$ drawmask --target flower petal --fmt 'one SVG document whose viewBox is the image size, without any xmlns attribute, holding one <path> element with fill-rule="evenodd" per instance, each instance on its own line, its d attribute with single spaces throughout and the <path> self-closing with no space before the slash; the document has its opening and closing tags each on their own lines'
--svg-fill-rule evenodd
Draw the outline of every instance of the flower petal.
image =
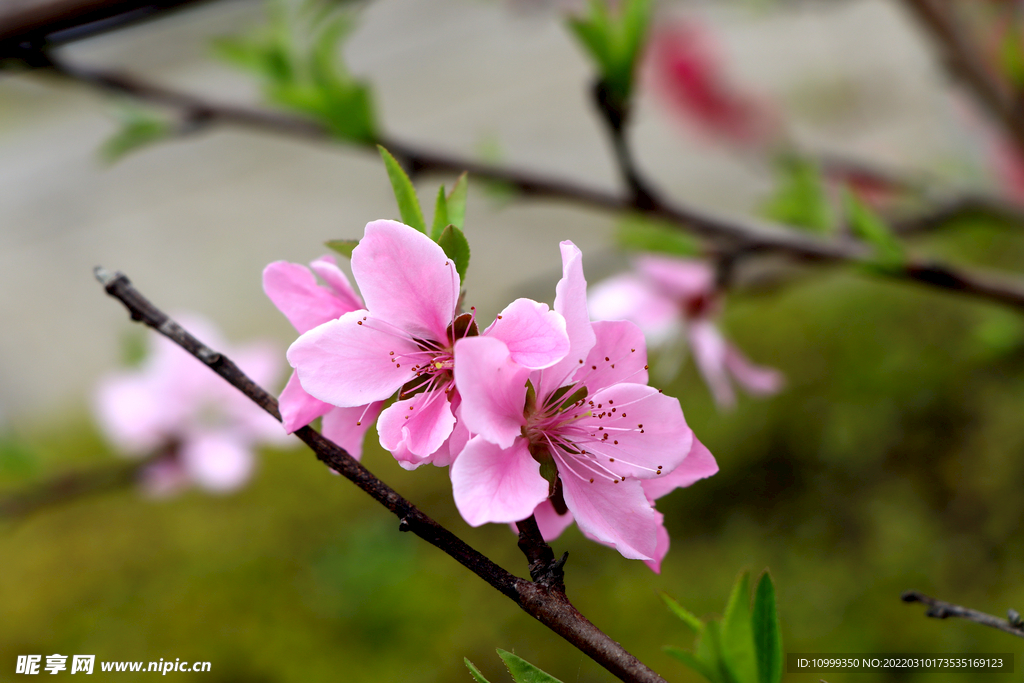
<svg viewBox="0 0 1024 683">
<path fill-rule="evenodd" d="M 352 253 L 352 270 L 369 310 L 378 317 L 416 337 L 436 341 L 445 341 L 448 326 L 452 321 L 460 289 L 460 280 L 454 265 L 441 248 L 425 235 L 410 227 L 396 221 L 378 220 L 367 224 L 364 236 Z"/>
<path fill-rule="evenodd" d="M 525 439 L 517 439 L 510 448 L 504 449 L 475 435 L 450 467 L 455 504 L 466 522 L 475 527 L 488 522 L 505 523 L 526 519 L 548 495 L 548 484 L 539 473 L 540 465 L 529 453 Z"/>
<path fill-rule="evenodd" d="M 724 362 L 726 367 L 736 381 L 751 394 L 758 395 L 771 395 L 780 391 L 785 383 L 785 379 L 781 372 L 773 368 L 756 365 L 747 358 L 733 344 L 727 344 Z"/>
<path fill-rule="evenodd" d="M 722 408 L 732 408 L 737 400 L 726 371 L 726 355 L 727 343 L 717 328 L 711 321 L 702 319 L 693 322 L 688 329 L 688 335 L 697 367 L 711 391 L 717 405 Z"/>
<path fill-rule="evenodd" d="M 569 341 L 564 318 L 545 304 L 522 298 L 508 305 L 490 326 L 483 332 L 483 336 L 499 339 L 507 346 L 513 361 L 527 368 L 536 369 L 549 367 L 566 356 L 569 350 Z"/>
<path fill-rule="evenodd" d="M 652 344 L 659 344 L 665 342 L 675 329 L 677 321 L 680 317 L 680 309 L 675 300 L 660 293 L 649 283 L 632 274 L 623 274 L 605 280 L 590 288 L 588 299 L 589 310 L 593 320 L 628 320 L 638 325 L 651 340 Z"/>
<path fill-rule="evenodd" d="M 282 261 L 270 263 L 263 271 L 263 287 L 266 294 L 274 304 L 288 319 L 299 333 L 303 333 L 329 320 L 333 320 L 350 311 L 362 308 L 361 304 L 353 307 L 351 301 L 345 301 L 329 290 L 317 284 L 316 278 L 310 270 L 303 265 Z"/>
<path fill-rule="evenodd" d="M 456 421 L 451 409 L 447 394 L 442 390 L 433 390 L 417 394 L 408 399 L 399 400 L 383 411 L 378 422 L 378 431 L 382 447 L 389 451 L 394 451 L 402 447 L 421 459 L 430 457 L 440 448 L 451 433 Z"/>
<path fill-rule="evenodd" d="M 643 333 L 637 325 L 627 321 L 599 321 L 592 324 L 596 338 L 596 343 L 575 378 L 586 386 L 592 393 L 601 388 L 608 387 L 621 382 L 645 385 L 648 381 L 646 344 Z"/>
<path fill-rule="evenodd" d="M 620 384 L 595 392 L 589 399 L 591 415 L 577 420 L 576 427 L 583 435 L 572 440 L 595 457 L 599 466 L 619 476 L 646 479 L 664 476 L 679 466 L 690 451 L 693 437 L 692 432 L 686 423 L 678 400 L 648 386 L 635 384 Z"/>
<path fill-rule="evenodd" d="M 545 372 L 545 378 L 553 378 L 555 383 L 550 388 L 551 392 L 566 383 L 586 358 L 595 343 L 595 338 L 587 308 L 586 285 L 582 265 L 582 252 L 570 241 L 562 241 L 560 245 L 563 264 L 563 275 L 556 287 L 554 309 L 565 318 L 570 347 L 568 355 Z"/>
<path fill-rule="evenodd" d="M 659 524 L 657 530 L 657 545 L 653 556 L 651 560 L 646 560 L 645 563 L 654 573 L 660 574 L 662 561 L 667 554 L 670 544 L 670 537 L 664 525 L 664 516 L 655 509 L 655 514 L 659 520 Z"/>
<path fill-rule="evenodd" d="M 205 432 L 186 440 L 181 449 L 180 455 L 184 468 L 195 483 L 211 492 L 226 492 L 237 489 L 249 479 L 254 468 L 254 460 L 252 451 L 237 439 L 227 434 L 218 432 Z"/>
<path fill-rule="evenodd" d="M 345 312 L 366 308 L 361 299 L 355 291 L 344 273 L 337 265 L 334 255 L 326 254 L 311 262 L 310 267 L 330 288 L 341 304 L 346 307 Z"/>
<path fill-rule="evenodd" d="M 627 559 L 653 560 L 657 549 L 657 530 L 660 525 L 659 516 L 645 497 L 639 481 L 629 480 L 614 483 L 605 479 L 597 479 L 592 483 L 568 469 L 568 464 L 556 455 L 562 482 L 565 501 L 581 530 L 601 542 L 613 546 Z"/>
<path fill-rule="evenodd" d="M 663 293 L 677 300 L 689 300 L 711 296 L 715 290 L 715 271 L 709 264 L 701 260 L 677 258 L 652 254 L 646 254 L 635 259 L 636 268 Z"/>
<path fill-rule="evenodd" d="M 330 410 L 323 415 L 322 428 L 323 435 L 348 452 L 351 456 L 357 460 L 361 459 L 364 437 L 366 432 L 376 419 L 380 413 L 383 403 L 378 401 L 365 406 L 343 408 L 327 406 Z"/>
<path fill-rule="evenodd" d="M 414 366 L 421 353 L 417 343 L 394 332 L 387 323 L 369 315 L 364 311 L 353 311 L 304 333 L 291 345 L 286 355 L 289 362 L 296 370 L 303 389 L 316 398 L 336 406 L 353 407 L 388 398 L 415 376 Z"/>
<path fill-rule="evenodd" d="M 525 422 L 523 412 L 526 396 L 526 382 L 530 371 L 513 361 L 506 345 L 500 339 L 479 336 L 458 340 L 455 346 L 455 381 L 463 401 L 460 414 L 470 432 L 504 448 L 509 448 L 520 435 Z"/>
<path fill-rule="evenodd" d="M 678 488 L 688 487 L 697 481 L 711 476 L 719 471 L 718 465 L 710 451 L 694 436 L 690 451 L 682 463 L 673 470 L 656 478 L 643 480 L 642 485 L 645 493 L 651 502 Z"/>
<path fill-rule="evenodd" d="M 534 511 L 534 515 L 543 538 L 547 542 L 554 540 L 574 521 L 572 513 L 567 511 L 565 514 L 558 514 L 550 500 L 546 499 L 537 506 Z"/>
<path fill-rule="evenodd" d="M 297 373 L 293 372 L 287 384 L 279 396 L 279 408 L 286 433 L 290 434 L 330 411 L 336 407 L 310 396 L 299 383 Z"/>
</svg>

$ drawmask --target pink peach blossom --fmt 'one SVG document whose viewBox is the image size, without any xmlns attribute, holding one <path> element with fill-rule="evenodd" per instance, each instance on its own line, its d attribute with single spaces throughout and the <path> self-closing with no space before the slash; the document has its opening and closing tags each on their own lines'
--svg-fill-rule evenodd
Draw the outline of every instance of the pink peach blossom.
<svg viewBox="0 0 1024 683">
<path fill-rule="evenodd" d="M 563 276 L 556 289 L 555 310 L 564 316 L 571 347 L 565 358 L 547 369 L 531 370 L 516 363 L 503 340 L 484 337 L 461 339 L 455 344 L 455 381 L 463 397 L 462 418 L 473 436 L 451 467 L 455 503 L 466 521 L 475 526 L 489 522 L 514 522 L 530 516 L 545 500 L 568 510 L 584 532 L 629 558 L 652 560 L 657 557 L 661 519 L 646 496 L 641 482 L 671 475 L 689 454 L 694 438 L 677 401 L 647 386 L 646 349 L 641 331 L 630 322 L 589 322 L 581 252 L 570 242 L 562 242 Z"/>
<path fill-rule="evenodd" d="M 253 447 L 261 443 L 282 443 L 286 438 L 277 421 L 178 346 L 161 335 L 151 333 L 151 352 L 138 369 L 117 371 L 100 381 L 93 399 L 93 410 L 102 431 L 109 441 L 127 457 L 141 457 L 159 452 L 164 453 L 143 474 L 143 487 L 151 493 L 161 495 L 171 494 L 191 482 L 214 493 L 235 490 L 247 481 L 254 467 Z M 265 386 L 276 381 L 279 374 L 279 352 L 262 343 L 231 349 L 210 324 L 201 318 L 185 314 L 177 318 L 183 326 L 204 343 L 226 354 L 257 383 Z"/>
</svg>

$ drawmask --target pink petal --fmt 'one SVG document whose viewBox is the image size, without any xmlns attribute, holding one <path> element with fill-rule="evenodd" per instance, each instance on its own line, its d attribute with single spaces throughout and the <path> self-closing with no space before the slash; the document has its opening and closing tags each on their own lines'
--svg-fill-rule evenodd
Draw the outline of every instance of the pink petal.
<svg viewBox="0 0 1024 683">
<path fill-rule="evenodd" d="M 570 347 L 568 355 L 545 372 L 545 377 L 553 377 L 558 384 L 554 388 L 563 384 L 572 376 L 595 344 L 595 338 L 587 308 L 586 285 L 582 265 L 582 253 L 571 241 L 562 241 L 560 245 L 563 264 L 563 275 L 556 287 L 554 309 L 565 318 Z"/>
<path fill-rule="evenodd" d="M 592 483 L 569 470 L 565 462 L 556 455 L 562 482 L 565 501 L 581 530 L 601 542 L 614 547 L 627 559 L 653 560 L 657 549 L 657 529 L 660 525 L 659 516 L 645 497 L 639 481 L 629 480 L 613 483 L 605 479 L 597 479 Z"/>
<path fill-rule="evenodd" d="M 421 354 L 418 345 L 411 340 L 395 333 L 387 323 L 369 315 L 364 311 L 355 311 L 306 332 L 293 343 L 286 354 L 289 362 L 296 370 L 303 388 L 315 398 L 340 407 L 353 407 L 388 398 L 416 375 L 413 368 Z"/>
<path fill-rule="evenodd" d="M 623 274 L 603 281 L 589 289 L 588 304 L 592 320 L 628 320 L 634 323 L 655 342 L 664 340 L 675 328 L 676 323 L 681 315 L 681 310 L 675 300 L 662 294 L 650 284 L 631 274 Z"/>
<path fill-rule="evenodd" d="M 300 385 L 297 373 L 293 372 L 287 384 L 279 397 L 279 406 L 285 431 L 289 434 L 306 425 L 335 408 L 330 404 L 321 401 L 309 395 Z"/>
<path fill-rule="evenodd" d="M 693 321 L 688 332 L 691 347 L 697 367 L 703 377 L 719 407 L 730 408 L 734 406 L 736 399 L 726 371 L 726 358 L 727 344 L 721 334 L 711 321 L 703 319 Z"/>
<path fill-rule="evenodd" d="M 323 415 L 322 428 L 323 435 L 348 452 L 351 456 L 357 460 L 361 459 L 364 437 L 366 432 L 380 413 L 383 403 L 378 401 L 366 406 L 342 408 L 329 406 L 330 410 Z"/>
<path fill-rule="evenodd" d="M 254 459 L 251 450 L 235 438 L 219 432 L 209 432 L 196 435 L 185 442 L 181 448 L 180 455 L 183 466 L 195 483 L 211 492 L 226 492 L 237 489 L 249 479 L 254 468 Z"/>
<path fill-rule="evenodd" d="M 784 377 L 778 370 L 769 367 L 756 365 L 751 362 L 732 344 L 728 344 L 726 350 L 725 365 L 736 381 L 750 393 L 756 395 L 771 395 L 780 391 L 785 383 Z"/>
<path fill-rule="evenodd" d="M 404 224 L 388 220 L 377 220 L 366 225 L 365 234 L 352 254 L 352 270 L 369 310 L 377 317 L 418 338 L 445 341 L 447 328 L 452 321 L 460 289 L 460 280 L 453 264 L 440 247 L 425 235 Z"/>
<path fill-rule="evenodd" d="M 504 449 L 475 435 L 450 467 L 455 504 L 466 522 L 475 527 L 488 522 L 505 523 L 526 519 L 548 495 L 548 484 L 539 473 L 540 465 L 528 452 L 526 439 L 517 439 L 510 449 Z"/>
<path fill-rule="evenodd" d="M 564 515 L 559 515 L 550 500 L 546 499 L 535 508 L 534 513 L 539 529 L 545 541 L 549 542 L 557 538 L 574 520 L 572 513 L 567 511 Z"/>
<path fill-rule="evenodd" d="M 549 367 L 563 358 L 569 352 L 569 341 L 566 331 L 565 320 L 556 312 L 549 310 L 548 306 L 522 297 L 509 305 L 497 317 L 494 323 L 484 331 L 483 336 L 499 339 L 505 343 L 513 361 L 527 368 L 536 369 Z"/>
<path fill-rule="evenodd" d="M 715 274 L 713 269 L 707 262 L 691 259 L 685 259 L 649 254 L 635 258 L 635 264 L 638 270 L 664 294 L 678 301 L 683 301 L 712 296 L 715 291 Z"/>
<path fill-rule="evenodd" d="M 448 439 L 430 458 L 430 462 L 437 467 L 445 467 L 451 465 L 465 447 L 471 437 L 463 419 L 457 419 L 451 434 Z M 460 412 L 461 396 L 456 391 L 451 404 L 453 412 L 458 416 Z"/>
<path fill-rule="evenodd" d="M 143 493 L 148 497 L 159 499 L 167 498 L 179 493 L 188 487 L 191 483 L 189 476 L 178 459 L 170 458 L 162 458 L 147 466 L 141 473 L 139 482 Z"/>
<path fill-rule="evenodd" d="M 645 385 L 648 381 L 646 343 L 642 331 L 633 323 L 626 321 L 599 321 L 592 324 L 596 338 L 596 343 L 574 379 L 581 381 L 593 392 L 603 387 L 608 387 L 621 382 Z"/>
<path fill-rule="evenodd" d="M 299 333 L 303 333 L 323 323 L 337 318 L 347 312 L 361 308 L 361 306 L 351 306 L 353 302 L 343 300 L 327 289 L 318 285 L 315 276 L 304 266 L 284 261 L 270 263 L 263 271 L 263 288 L 268 297 L 274 304 L 289 320 Z"/>
<path fill-rule="evenodd" d="M 697 481 L 711 476 L 719 471 L 717 463 L 708 449 L 694 436 L 689 453 L 680 465 L 673 470 L 656 478 L 643 480 L 642 485 L 644 491 L 649 500 L 653 501 L 678 488 L 688 487 Z"/>
<path fill-rule="evenodd" d="M 406 449 L 414 456 L 424 459 L 434 454 L 451 434 L 456 421 L 445 391 L 434 390 L 417 394 L 408 399 L 397 401 L 382 412 L 378 424 L 378 431 L 382 447 L 389 451 L 394 451 L 400 448 Z"/>
<path fill-rule="evenodd" d="M 693 437 L 692 432 L 686 423 L 678 400 L 645 385 L 631 384 L 619 384 L 592 394 L 587 401 L 592 404 L 590 416 L 579 419 L 576 424 L 591 440 L 579 439 L 578 443 L 597 458 L 600 466 L 620 476 L 646 479 L 664 475 L 678 467 L 690 451 Z M 659 468 L 663 475 L 655 474 Z"/>
<path fill-rule="evenodd" d="M 505 343 L 495 338 L 479 336 L 458 340 L 455 346 L 455 381 L 462 398 L 461 419 L 465 421 L 469 431 L 504 448 L 510 448 L 514 440 L 518 438 L 525 423 L 523 412 L 525 406 L 526 390 L 525 384 L 530 371 L 514 362 Z"/>
<path fill-rule="evenodd" d="M 118 373 L 107 377 L 98 386 L 93 403 L 93 410 L 102 431 L 117 448 L 128 454 L 140 456 L 159 447 L 173 435 L 177 428 L 178 420 L 173 407 L 166 409 L 160 395 L 159 386 L 154 386 L 150 378 L 138 373 Z"/>
<path fill-rule="evenodd" d="M 346 308 L 345 312 L 366 308 L 361 299 L 355 291 L 344 273 L 337 265 L 337 261 L 333 255 L 327 254 L 310 263 L 310 267 L 330 288 L 341 304 Z"/>
<path fill-rule="evenodd" d="M 670 545 L 670 537 L 664 525 L 664 519 L 663 515 L 655 510 L 659 523 L 657 530 L 657 545 L 651 560 L 646 560 L 645 563 L 654 573 L 660 574 L 661 570 L 661 564 L 669 549 Z"/>
</svg>

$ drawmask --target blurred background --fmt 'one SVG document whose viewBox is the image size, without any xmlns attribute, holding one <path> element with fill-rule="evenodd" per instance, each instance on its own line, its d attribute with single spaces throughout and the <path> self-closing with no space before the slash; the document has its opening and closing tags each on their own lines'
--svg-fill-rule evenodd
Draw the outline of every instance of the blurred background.
<svg viewBox="0 0 1024 683">
<path fill-rule="evenodd" d="M 1024 544 L 1019 527 L 1024 508 L 1024 323 L 1009 309 L 844 268 L 786 271 L 781 286 L 741 288 L 729 296 L 720 325 L 751 360 L 783 371 L 787 388 L 771 398 L 742 397 L 734 411 L 719 411 L 690 361 L 665 390 L 680 399 L 688 422 L 719 461 L 720 474 L 659 500 L 673 543 L 660 575 L 582 537 L 573 526 L 553 546 L 568 553 L 568 595 L 591 620 L 669 680 L 700 680 L 661 650 L 665 644 L 689 647 L 693 638 L 660 602 L 664 590 L 697 615 L 720 614 L 739 571 L 770 568 L 777 587 L 785 650 L 794 652 L 1022 652 L 1013 637 L 966 622 L 929 620 L 898 597 L 910 588 L 996 614 L 1024 606 Z M 0 521 L 0 679 L 9 680 L 17 654 L 95 654 L 99 660 L 200 660 L 212 662 L 209 681 L 465 681 L 467 656 L 494 682 L 508 679 L 493 648 L 511 650 L 565 681 L 608 681 L 612 677 L 434 548 L 398 530 L 392 516 L 298 447 L 262 450 L 252 484 L 227 496 L 195 490 L 153 501 L 130 486 Z M 91 274 L 95 265 L 123 271 L 158 307 L 198 312 L 215 322 L 234 344 L 261 338 L 286 348 L 296 333 L 262 293 L 260 272 L 272 260 L 308 262 L 325 252 L 324 240 L 359 237 L 367 220 L 398 217 L 384 168 L 373 151 L 224 127 L 148 147 L 111 164 L 97 151 L 116 130 L 117 101 L 51 73 L 8 70 L 0 79 L 0 496 L 65 473 L 118 462 L 89 411 L 95 386 L 142 337 L 119 303 L 107 298 Z M 1013 192 L 985 119 L 947 79 L 913 17 L 895 1 L 773 2 L 663 2 L 655 21 L 697 24 L 712 37 L 729 81 L 754 94 L 799 148 L 840 155 L 962 191 Z M 561 5 L 473 0 L 377 0 L 358 7 L 343 57 L 351 73 L 371 83 L 382 130 L 403 142 L 569 178 L 610 191 L 619 183 L 602 124 L 587 100 L 592 68 L 564 26 Z M 517 295 L 551 302 L 560 270 L 557 242 L 569 238 L 582 248 L 589 282 L 626 268 L 612 216 L 554 201 L 515 200 L 471 178 L 465 231 L 473 248 L 467 298 L 487 321 Z M 267 20 L 262 3 L 220 0 L 59 48 L 66 62 L 121 70 L 218 101 L 259 103 L 257 81 L 212 57 L 212 40 L 253 30 Z M 779 186 L 776 168 L 754 147 L 731 143 L 686 123 L 647 87 L 640 88 L 630 135 L 638 165 L 667 197 L 730 215 L 758 214 Z M 381 478 L 505 568 L 526 574 L 513 534 L 501 525 L 470 529 L 453 508 L 447 471 L 429 467 L 406 473 L 370 434 L 363 462 Z M 958 263 L 1019 271 L 1024 259 L 1021 226 L 975 217 L 913 239 L 912 250 Z M 877 674 L 875 680 L 969 680 L 972 674 Z M 424 204 L 452 176 L 417 179 Z"/>
</svg>

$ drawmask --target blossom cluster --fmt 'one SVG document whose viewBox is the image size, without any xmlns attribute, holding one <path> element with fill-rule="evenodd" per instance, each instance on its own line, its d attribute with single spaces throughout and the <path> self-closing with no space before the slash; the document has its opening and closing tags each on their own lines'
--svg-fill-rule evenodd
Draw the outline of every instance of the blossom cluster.
<svg viewBox="0 0 1024 683">
<path fill-rule="evenodd" d="M 527 299 L 514 300 L 483 330 L 474 310 L 461 312 L 461 279 L 453 261 L 429 236 L 400 222 L 381 220 L 370 222 L 351 256 L 351 269 L 362 299 L 329 256 L 305 266 L 280 261 L 264 270 L 264 291 L 301 334 L 286 353 L 295 373 L 279 399 L 289 432 L 322 415 L 324 432 L 358 458 L 363 435 L 376 416 L 380 442 L 406 470 L 428 464 L 450 467 L 455 505 L 469 524 L 514 523 L 534 515 L 546 540 L 558 536 L 574 519 L 584 535 L 615 548 L 626 557 L 644 560 L 657 572 L 668 547 L 668 535 L 654 501 L 665 493 L 715 473 L 718 466 L 687 425 L 678 401 L 649 386 L 644 334 L 633 322 L 590 320 L 581 251 L 569 241 L 561 244 L 563 271 L 552 307 Z"/>
</svg>

